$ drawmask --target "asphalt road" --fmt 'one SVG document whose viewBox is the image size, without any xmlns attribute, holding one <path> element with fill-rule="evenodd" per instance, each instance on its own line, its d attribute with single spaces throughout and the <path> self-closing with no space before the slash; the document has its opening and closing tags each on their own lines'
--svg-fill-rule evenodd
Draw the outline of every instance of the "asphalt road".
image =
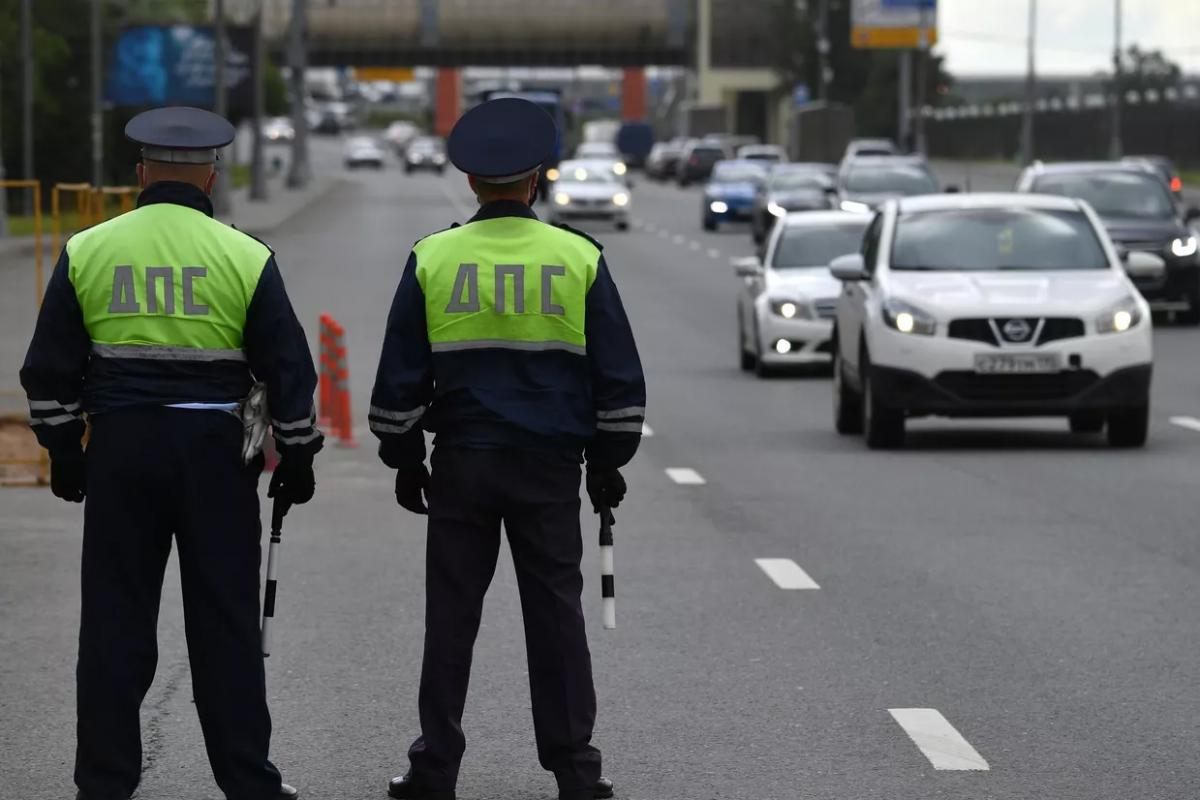
<svg viewBox="0 0 1200 800">
<path fill-rule="evenodd" d="M 881 454 L 833 433 L 829 379 L 796 375 L 762 381 L 737 370 L 733 257 L 753 252 L 746 230 L 700 231 L 700 192 L 642 182 L 634 190 L 634 228 L 627 233 L 596 229 L 633 320 L 649 379 L 651 436 L 626 472 L 632 489 L 615 528 L 619 629 L 601 631 L 594 518 L 587 517 L 586 595 L 600 706 L 596 738 L 621 799 L 804 800 L 926 798 L 1098 800 L 1180 800 L 1200 794 L 1200 626 L 1198 433 L 1169 420 L 1200 415 L 1199 330 L 1170 327 L 1159 332 L 1151 441 L 1145 451 L 1111 451 L 1098 436 L 1072 436 L 1063 422 L 916 422 L 908 450 Z M 267 664 L 278 765 L 313 800 L 381 797 L 416 729 L 416 694 L 422 631 L 423 524 L 394 506 L 389 478 L 360 424 L 358 449 L 331 447 L 320 457 L 317 500 L 289 515 L 284 538 L 276 651 Z M 8 489 L 0 502 L 0 796 L 33 800 L 71 796 L 80 509 L 56 502 L 46 491 Z M 467 216 L 472 204 L 461 175 L 405 177 L 392 167 L 381 173 L 358 173 L 269 237 L 313 343 L 319 313 L 332 312 L 347 328 L 355 411 L 362 424 L 390 297 L 412 241 Z M 463 798 L 553 798 L 553 781 L 536 766 L 514 569 L 504 553 L 486 606 L 465 723 L 469 746 L 459 788 Z M 177 576 L 171 568 L 160 620 L 160 672 L 144 708 L 148 768 L 138 798 L 216 799 L 191 702 Z M 801 570 L 775 576 L 810 589 L 782 589 L 756 559 L 790 559 Z"/>
</svg>

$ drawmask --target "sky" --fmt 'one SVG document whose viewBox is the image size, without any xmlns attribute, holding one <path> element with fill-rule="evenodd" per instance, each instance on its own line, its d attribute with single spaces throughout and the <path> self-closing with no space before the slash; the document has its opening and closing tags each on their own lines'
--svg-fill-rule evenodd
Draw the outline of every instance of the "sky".
<svg viewBox="0 0 1200 800">
<path fill-rule="evenodd" d="M 947 69 L 954 75 L 1025 73 L 1025 42 L 1029 0 L 938 0 L 940 42 L 937 49 L 945 56 Z M 1111 68 L 1115 0 L 1037 0 L 1037 71 L 1049 74 L 1087 74 Z M 1187 73 L 1200 74 L 1200 0 L 1123 0 L 1123 41 L 1126 46 L 1135 43 L 1146 49 L 1161 49 Z"/>
</svg>

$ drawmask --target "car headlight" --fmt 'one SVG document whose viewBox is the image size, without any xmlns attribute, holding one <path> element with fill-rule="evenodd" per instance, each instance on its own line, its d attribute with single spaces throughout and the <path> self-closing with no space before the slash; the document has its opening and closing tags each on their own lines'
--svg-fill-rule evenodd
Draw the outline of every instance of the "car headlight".
<svg viewBox="0 0 1200 800">
<path fill-rule="evenodd" d="M 622 162 L 616 162 L 613 167 L 613 171 L 617 176 L 625 175 L 627 171 L 627 166 Z"/>
<path fill-rule="evenodd" d="M 767 205 L 767 210 L 772 216 L 783 217 L 787 215 L 787 209 L 772 200 Z"/>
<path fill-rule="evenodd" d="M 727 203 L 719 200 L 711 202 L 709 207 L 712 212 L 718 214 L 724 214 L 729 210 Z"/>
<path fill-rule="evenodd" d="M 630 196 L 624 192 L 620 192 L 612 196 L 612 203 L 618 207 L 624 207 L 628 205 L 630 201 Z"/>
<path fill-rule="evenodd" d="M 1141 308 L 1134 297 L 1130 296 L 1123 299 L 1102 313 L 1096 320 L 1096 325 L 1098 333 L 1120 333 L 1125 332 L 1135 327 L 1141 322 L 1142 316 Z"/>
<path fill-rule="evenodd" d="M 439 153 L 433 156 L 433 161 L 438 164 L 441 164 L 445 162 L 445 156 Z"/>
<path fill-rule="evenodd" d="M 778 316 L 787 319 L 812 319 L 812 315 L 811 310 L 808 304 L 793 300 L 780 298 L 771 300 L 770 305 L 772 312 Z"/>
<path fill-rule="evenodd" d="M 843 200 L 840 204 L 840 210 L 857 213 L 866 213 L 871 211 L 870 205 L 862 202 L 847 200 Z"/>
<path fill-rule="evenodd" d="M 559 192 L 554 195 L 554 200 L 557 205 L 564 206 L 569 205 L 571 201 L 570 196 L 564 192 Z"/>
<path fill-rule="evenodd" d="M 547 180 L 552 182 L 557 181 L 560 177 L 560 173 L 558 169 L 552 167 L 547 170 L 545 175 Z"/>
<path fill-rule="evenodd" d="M 1172 255 L 1179 258 L 1183 258 L 1195 255 L 1200 247 L 1196 235 L 1192 235 L 1187 237 L 1176 238 L 1171 242 L 1170 249 Z"/>
<path fill-rule="evenodd" d="M 932 336 L 936 333 L 937 324 L 935 318 L 930 314 L 908 303 L 894 299 L 887 299 L 882 306 L 882 315 L 885 322 L 889 327 L 901 333 Z"/>
</svg>

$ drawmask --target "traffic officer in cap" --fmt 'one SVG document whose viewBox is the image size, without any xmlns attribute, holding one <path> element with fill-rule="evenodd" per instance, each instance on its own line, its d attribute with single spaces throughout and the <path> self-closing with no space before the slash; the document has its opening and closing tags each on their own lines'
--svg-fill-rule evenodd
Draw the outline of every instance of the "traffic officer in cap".
<svg viewBox="0 0 1200 800">
<path fill-rule="evenodd" d="M 558 134 L 551 118 L 534 103 L 513 98 L 488 101 L 464 114 L 449 137 L 449 159 L 467 175 L 481 207 L 467 223 L 419 240 L 406 262 L 389 317 L 369 415 L 384 463 L 395 470 L 398 504 L 416 513 L 428 514 L 425 638 L 419 697 L 421 733 L 409 749 L 410 771 L 390 782 L 389 793 L 394 798 L 453 798 L 465 741 L 461 726 L 473 649 L 485 594 L 496 566 L 502 522 L 514 557 L 524 619 L 537 750 L 541 765 L 556 776 L 560 799 L 573 800 L 612 797 L 612 783 L 601 777 L 601 752 L 591 744 L 596 705 L 581 599 L 580 464 L 587 460 L 587 489 L 595 507 L 616 507 L 626 491 L 619 469 L 632 458 L 640 442 L 646 389 L 635 340 L 599 243 L 580 233 L 540 222 L 532 209 L 540 165 L 551 155 Z M 435 433 L 431 478 L 426 468 L 424 429 Z"/>
<path fill-rule="evenodd" d="M 51 487 L 56 497 L 85 504 L 82 564 L 82 612 L 77 671 L 77 752 L 74 778 L 85 800 L 128 798 L 139 784 L 142 762 L 139 709 L 156 669 L 156 630 L 162 582 L 174 535 L 178 550 L 194 696 L 214 777 L 229 800 L 259 800 L 297 796 L 268 758 L 270 731 L 259 631 L 260 518 L 256 485 L 264 460 L 245 450 L 239 406 L 256 381 L 264 384 L 281 461 L 269 489 L 283 504 L 304 504 L 314 494 L 313 456 L 322 446 L 311 403 L 316 379 L 307 341 L 290 304 L 274 255 L 266 245 L 214 219 L 210 201 L 217 149 L 231 143 L 235 129 L 219 116 L 196 108 L 163 108 L 139 114 L 127 124 L 126 136 L 142 145 L 137 209 L 72 236 L 53 271 L 21 374 L 38 440 L 51 454 Z M 86 422 L 90 427 L 86 451 L 82 448 Z"/>
</svg>

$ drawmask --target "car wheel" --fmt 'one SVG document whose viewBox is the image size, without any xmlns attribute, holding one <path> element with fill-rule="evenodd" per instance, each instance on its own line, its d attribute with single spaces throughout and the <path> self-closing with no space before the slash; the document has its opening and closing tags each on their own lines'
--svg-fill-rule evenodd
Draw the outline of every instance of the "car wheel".
<svg viewBox="0 0 1200 800">
<path fill-rule="evenodd" d="M 1114 447 L 1131 448 L 1144 446 L 1148 437 L 1149 415 L 1149 406 L 1145 405 L 1131 409 L 1126 409 L 1110 412 L 1107 419 L 1108 428 L 1107 433 L 1109 444 Z"/>
<path fill-rule="evenodd" d="M 717 230 L 718 224 L 713 218 L 705 217 L 702 221 L 702 227 L 704 231 L 712 232 Z"/>
<path fill-rule="evenodd" d="M 627 231 L 629 228 L 629 224 L 628 220 L 620 220 L 615 223 L 616 230 L 621 231 Z"/>
<path fill-rule="evenodd" d="M 849 387 L 845 379 L 844 364 L 839 352 L 835 349 L 833 359 L 833 394 L 835 430 L 842 435 L 862 434 L 863 414 L 861 396 Z"/>
<path fill-rule="evenodd" d="M 1098 433 L 1104 428 L 1105 420 L 1104 415 L 1100 413 L 1081 412 L 1070 415 L 1069 422 L 1071 432 L 1080 434 L 1089 433 Z"/>
<path fill-rule="evenodd" d="M 862 427 L 868 447 L 872 449 L 893 449 L 903 446 L 905 438 L 905 418 L 903 410 L 886 407 L 881 397 L 874 390 L 870 376 L 870 363 L 865 350 L 860 360 L 860 369 L 862 389 L 861 413 Z"/>
<path fill-rule="evenodd" d="M 747 350 L 746 345 L 744 329 L 744 315 L 739 305 L 738 316 L 738 334 L 737 336 L 740 361 L 740 370 L 748 372 L 755 370 L 757 359 L 757 354 L 752 354 Z"/>
<path fill-rule="evenodd" d="M 1177 313 L 1177 318 L 1178 322 L 1188 325 L 1200 325 L 1200 277 L 1198 277 L 1195 283 L 1186 296 L 1189 307 L 1187 311 Z"/>
<path fill-rule="evenodd" d="M 760 336 L 757 331 L 757 324 L 754 342 L 754 370 L 756 377 L 762 379 L 771 377 L 775 374 L 775 370 L 762 359 L 763 349 Z"/>
</svg>

